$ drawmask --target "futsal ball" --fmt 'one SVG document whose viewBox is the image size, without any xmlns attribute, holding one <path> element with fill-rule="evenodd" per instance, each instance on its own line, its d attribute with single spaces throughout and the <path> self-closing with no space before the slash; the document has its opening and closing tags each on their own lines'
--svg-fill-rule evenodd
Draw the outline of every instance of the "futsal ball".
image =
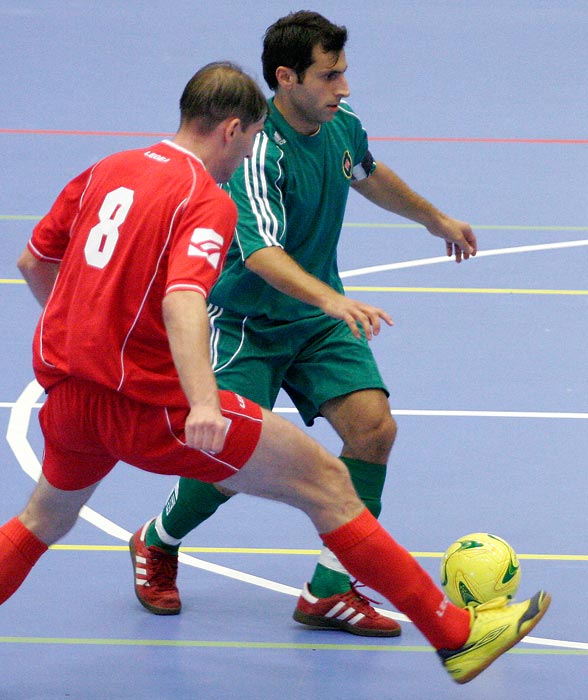
<svg viewBox="0 0 588 700">
<path fill-rule="evenodd" d="M 503 539 L 490 533 L 472 533 L 457 540 L 449 547 L 443 556 L 440 569 L 441 584 L 448 598 L 458 607 L 476 606 L 498 597 L 505 596 L 509 599 L 513 598 L 519 586 L 521 574 L 519 562 L 515 550 Z"/>
</svg>

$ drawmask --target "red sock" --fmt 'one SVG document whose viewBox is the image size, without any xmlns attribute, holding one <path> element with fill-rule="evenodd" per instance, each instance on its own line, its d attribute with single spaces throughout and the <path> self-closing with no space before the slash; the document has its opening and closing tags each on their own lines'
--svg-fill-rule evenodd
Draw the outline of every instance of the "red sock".
<svg viewBox="0 0 588 700">
<path fill-rule="evenodd" d="M 46 552 L 48 547 L 23 525 L 19 519 L 15 517 L 0 528 L 0 604 L 4 603 L 20 586 L 42 554 Z"/>
<path fill-rule="evenodd" d="M 358 517 L 329 533 L 321 535 L 326 546 L 333 551 L 347 570 L 360 581 L 382 594 L 400 611 L 407 615 L 436 649 L 446 648 L 454 649 L 463 645 L 469 635 L 470 625 L 469 611 L 458 608 L 450 603 L 428 574 L 406 550 L 394 541 L 366 508 Z"/>
</svg>

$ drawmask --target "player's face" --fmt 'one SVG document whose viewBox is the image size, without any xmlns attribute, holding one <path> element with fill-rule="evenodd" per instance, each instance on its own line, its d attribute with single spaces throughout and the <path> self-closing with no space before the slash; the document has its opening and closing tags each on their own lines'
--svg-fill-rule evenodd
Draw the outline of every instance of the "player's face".
<svg viewBox="0 0 588 700">
<path fill-rule="evenodd" d="M 317 130 L 321 124 L 332 120 L 336 114 L 340 101 L 350 95 L 350 90 L 345 74 L 347 67 L 345 52 L 324 52 L 319 45 L 313 48 L 313 62 L 306 71 L 301 82 L 296 82 L 285 95 L 288 103 L 288 113 L 284 114 L 294 128 L 303 133 L 311 134 Z"/>
</svg>

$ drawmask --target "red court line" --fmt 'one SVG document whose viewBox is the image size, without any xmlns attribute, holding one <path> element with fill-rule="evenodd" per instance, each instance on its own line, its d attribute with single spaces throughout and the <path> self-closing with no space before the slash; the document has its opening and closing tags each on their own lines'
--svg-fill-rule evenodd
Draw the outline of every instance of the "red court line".
<svg viewBox="0 0 588 700">
<path fill-rule="evenodd" d="M 573 145 L 588 144 L 588 139 L 526 138 L 473 137 L 434 137 L 370 136 L 370 141 L 395 141 L 418 142 L 450 142 L 473 143 L 504 143 L 553 144 L 566 144 Z M 52 129 L 0 129 L 0 134 L 54 135 L 83 136 L 147 137 L 170 137 L 174 134 L 161 132 L 137 132 L 103 131 L 66 130 Z"/>
<path fill-rule="evenodd" d="M 385 137 L 387 136 L 379 137 L 369 136 L 370 140 L 377 141 L 399 141 L 444 142 L 481 143 L 519 143 L 542 144 L 588 144 L 588 139 L 556 139 L 534 138 L 508 138 L 486 137 L 401 137 L 395 136 Z"/>
<path fill-rule="evenodd" d="M 0 129 L 0 134 L 15 134 L 38 135 L 57 135 L 80 136 L 106 136 L 129 137 L 169 137 L 174 134 L 159 132 L 132 132 L 110 131 L 93 131 L 71 130 L 45 129 Z"/>
</svg>

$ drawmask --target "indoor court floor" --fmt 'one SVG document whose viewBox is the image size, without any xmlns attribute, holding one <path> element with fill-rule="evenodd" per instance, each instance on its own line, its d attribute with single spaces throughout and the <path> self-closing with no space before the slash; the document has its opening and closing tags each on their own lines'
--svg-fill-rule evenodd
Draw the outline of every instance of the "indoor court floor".
<svg viewBox="0 0 588 700">
<path fill-rule="evenodd" d="M 299 589 L 312 572 L 319 544 L 305 515 L 281 505 L 239 495 L 185 541 L 179 580 L 185 608 L 179 617 L 153 617 L 136 602 L 127 545 L 129 534 L 158 512 L 175 480 L 144 473 L 121 464 L 100 486 L 71 533 L 42 558 L 20 590 L 0 608 L 0 700 L 89 700 L 352 699 L 585 700 L 588 675 L 588 613 L 583 596 L 588 576 L 586 493 L 588 489 L 587 319 L 588 173 L 588 4 L 582 0 L 363 0 L 317 0 L 309 6 L 348 28 L 349 100 L 367 128 L 372 153 L 448 214 L 471 222 L 478 236 L 479 256 L 458 266 L 444 257 L 444 244 L 421 228 L 375 208 L 351 193 L 340 249 L 340 268 L 349 294 L 386 308 L 396 321 L 373 341 L 399 428 L 384 494 L 381 522 L 437 579 L 441 553 L 455 538 L 474 531 L 491 531 L 509 540 L 522 558 L 521 600 L 543 587 L 553 594 L 553 606 L 533 634 L 463 689 L 451 682 L 425 640 L 409 621 L 399 639 L 367 639 L 338 632 L 307 631 L 290 619 Z M 259 56 L 264 28 L 293 9 L 308 9 L 285 0 L 203 3 L 184 0 L 0 0 L 0 136 L 3 177 L 0 192 L 0 413 L 2 479 L 0 523 L 20 512 L 39 473 L 42 443 L 36 415 L 44 397 L 32 375 L 30 345 L 39 310 L 14 264 L 35 225 L 68 180 L 111 151 L 148 145 L 177 130 L 179 94 L 192 74 L 209 60 L 234 59 L 262 82 Z M 309 432 L 336 453 L 340 447 L 332 430 L 320 419 Z M 286 395 L 275 409 L 302 425 Z"/>
</svg>

